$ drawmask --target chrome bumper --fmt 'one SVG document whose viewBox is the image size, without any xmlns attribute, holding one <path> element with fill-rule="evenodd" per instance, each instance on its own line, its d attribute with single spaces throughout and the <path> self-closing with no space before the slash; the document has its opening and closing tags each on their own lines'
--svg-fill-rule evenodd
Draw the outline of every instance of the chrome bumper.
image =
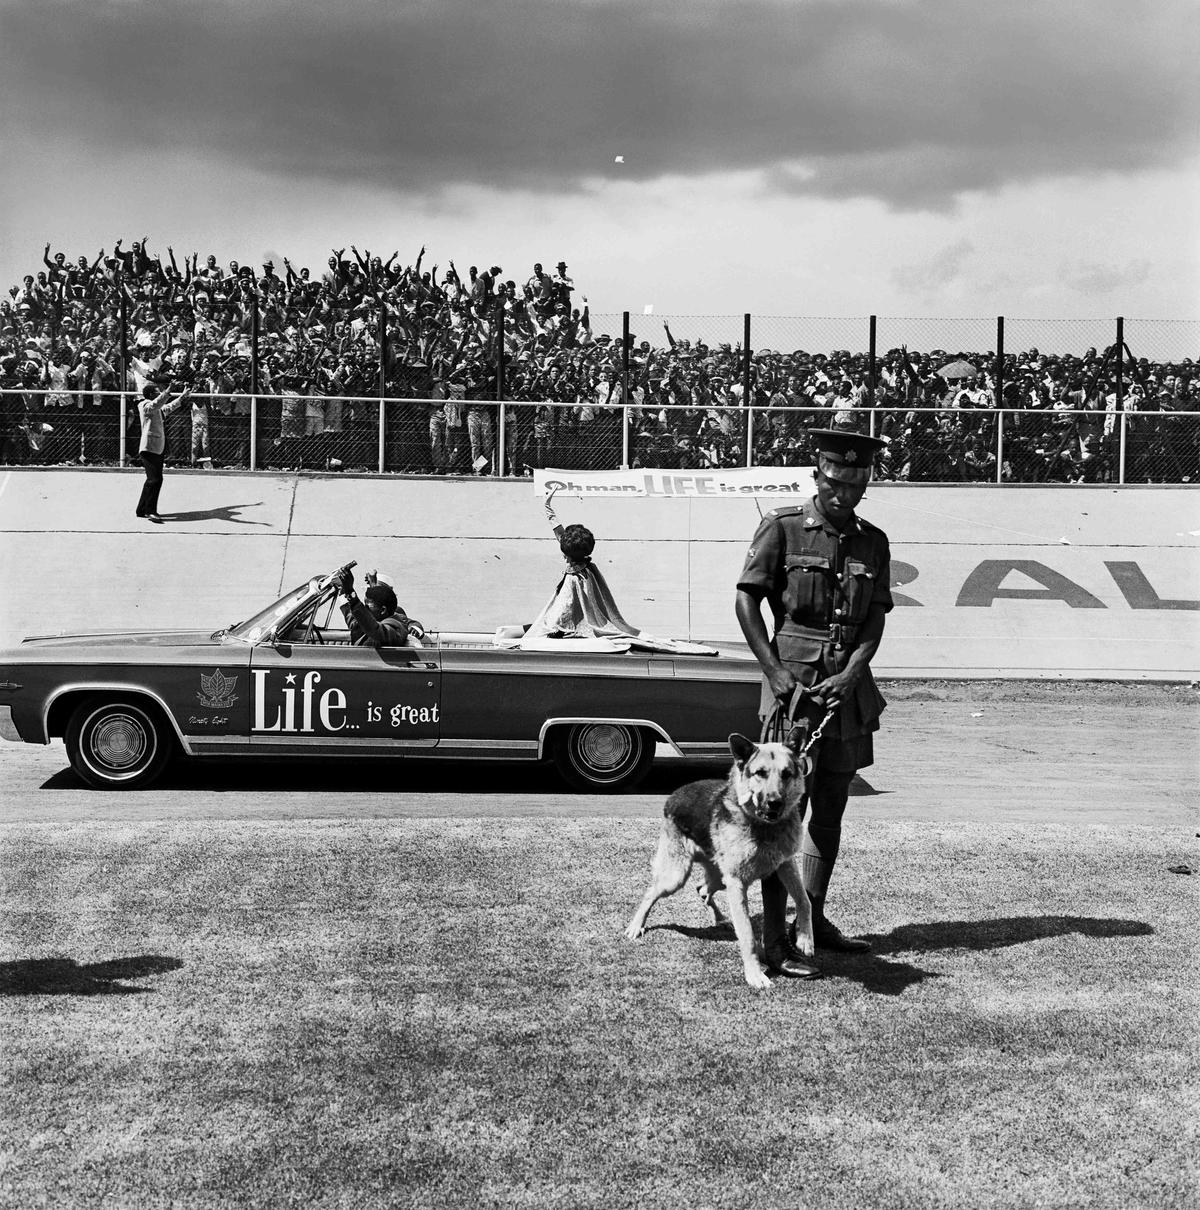
<svg viewBox="0 0 1200 1210">
<path fill-rule="evenodd" d="M 0 705 L 0 738 L 16 742 L 24 742 L 22 737 L 18 732 L 12 720 L 11 705 Z"/>
</svg>

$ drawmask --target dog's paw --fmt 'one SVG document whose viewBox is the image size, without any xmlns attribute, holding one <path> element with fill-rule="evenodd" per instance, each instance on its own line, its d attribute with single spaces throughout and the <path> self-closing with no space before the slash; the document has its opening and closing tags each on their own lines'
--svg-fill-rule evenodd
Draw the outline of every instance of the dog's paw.
<svg viewBox="0 0 1200 1210">
<path fill-rule="evenodd" d="M 624 931 L 625 937 L 631 941 L 635 941 L 641 938 L 645 932 L 645 926 L 635 921 L 631 921 Z"/>
<path fill-rule="evenodd" d="M 793 943 L 796 949 L 806 958 L 814 958 L 816 953 L 815 941 L 811 933 L 807 935 L 798 933 L 795 937 Z"/>
<path fill-rule="evenodd" d="M 772 988 L 772 981 L 765 969 L 760 966 L 745 966 L 744 971 L 745 980 L 750 987 L 757 990 L 766 990 Z"/>
</svg>

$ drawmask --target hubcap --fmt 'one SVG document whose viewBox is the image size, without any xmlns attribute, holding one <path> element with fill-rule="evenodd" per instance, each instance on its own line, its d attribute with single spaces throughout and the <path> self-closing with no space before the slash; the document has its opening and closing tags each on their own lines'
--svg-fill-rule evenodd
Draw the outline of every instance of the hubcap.
<svg viewBox="0 0 1200 1210">
<path fill-rule="evenodd" d="M 593 770 L 600 772 L 610 772 L 619 768 L 630 759 L 633 749 L 633 739 L 631 733 L 625 728 L 613 725 L 599 724 L 588 727 L 580 737 L 579 750 L 583 761 Z"/>
<path fill-rule="evenodd" d="M 138 719 L 129 715 L 117 714 L 108 716 L 101 720 L 93 730 L 90 747 L 98 761 L 114 771 L 126 771 L 142 762 L 149 747 L 149 737 L 145 728 Z"/>
</svg>

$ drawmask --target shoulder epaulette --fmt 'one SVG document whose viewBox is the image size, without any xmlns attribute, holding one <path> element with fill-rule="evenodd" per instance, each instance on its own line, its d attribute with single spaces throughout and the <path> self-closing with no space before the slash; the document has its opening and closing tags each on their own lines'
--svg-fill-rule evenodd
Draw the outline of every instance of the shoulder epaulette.
<svg viewBox="0 0 1200 1210">
<path fill-rule="evenodd" d="M 766 514 L 766 517 L 773 518 L 779 518 L 789 516 L 800 515 L 804 513 L 804 505 L 792 505 L 790 506 L 782 506 L 772 510 Z"/>
</svg>

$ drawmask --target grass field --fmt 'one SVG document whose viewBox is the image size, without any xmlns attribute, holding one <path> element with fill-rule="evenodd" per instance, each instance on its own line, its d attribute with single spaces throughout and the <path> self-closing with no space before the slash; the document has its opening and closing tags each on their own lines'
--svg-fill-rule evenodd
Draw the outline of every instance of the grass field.
<svg viewBox="0 0 1200 1210">
<path fill-rule="evenodd" d="M 642 942 L 626 943 L 620 932 L 642 892 L 657 823 L 603 819 L 292 823 L 10 825 L 0 829 L 4 913 L 0 949 L 5 1135 L 0 1167 L 3 1206 L 838 1207 L 1181 1207 L 1196 1206 L 1200 1069 L 1197 1059 L 1196 879 L 1169 870 L 1192 860 L 1190 832 L 1103 826 L 850 823 L 829 910 L 844 927 L 876 937 L 875 953 L 856 959 L 825 956 L 826 979 L 753 993 L 743 984 L 731 929 L 713 928 L 690 890 L 660 905 Z"/>
</svg>

